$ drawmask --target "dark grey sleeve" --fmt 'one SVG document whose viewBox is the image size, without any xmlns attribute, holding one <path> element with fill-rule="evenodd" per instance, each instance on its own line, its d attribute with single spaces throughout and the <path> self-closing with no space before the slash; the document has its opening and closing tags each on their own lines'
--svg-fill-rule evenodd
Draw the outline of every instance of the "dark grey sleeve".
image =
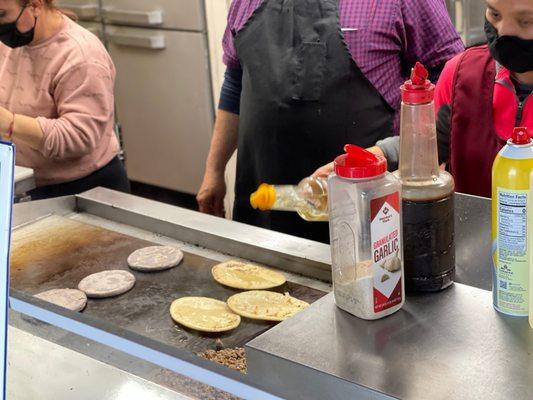
<svg viewBox="0 0 533 400">
<path fill-rule="evenodd" d="M 239 116 L 240 110 L 240 101 L 242 89 L 242 78 L 243 72 L 241 68 L 227 68 L 225 74 L 220 96 L 219 104 L 218 108 L 222 110 L 230 112 Z"/>
<path fill-rule="evenodd" d="M 394 171 L 398 169 L 399 158 L 400 146 L 400 136 L 393 136 L 379 141 L 375 144 L 383 151 L 388 163 L 388 171 Z"/>
<path fill-rule="evenodd" d="M 451 107 L 445 104 L 440 107 L 437 117 L 437 140 L 438 148 L 439 164 L 445 163 L 449 162 L 450 152 L 451 113 Z M 376 144 L 383 152 L 388 162 L 388 170 L 391 171 L 398 170 L 400 146 L 400 136 L 392 136 L 377 142 Z"/>
<path fill-rule="evenodd" d="M 450 147 L 451 125 L 451 109 L 450 105 L 444 104 L 439 109 L 437 116 L 437 142 L 438 148 L 439 164 L 445 163 L 449 163 L 450 159 Z"/>
</svg>

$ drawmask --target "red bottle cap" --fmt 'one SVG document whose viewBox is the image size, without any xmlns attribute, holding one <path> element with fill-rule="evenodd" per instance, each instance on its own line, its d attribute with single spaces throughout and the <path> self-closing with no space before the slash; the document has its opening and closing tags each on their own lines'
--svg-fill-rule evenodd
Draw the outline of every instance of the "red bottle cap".
<svg viewBox="0 0 533 400">
<path fill-rule="evenodd" d="M 417 62 L 411 72 L 411 79 L 407 81 L 401 86 L 402 98 L 402 102 L 409 104 L 426 104 L 431 102 L 434 98 L 435 85 L 431 83 L 428 79 L 429 74 L 426 68 L 419 62 Z"/>
<path fill-rule="evenodd" d="M 531 143 L 530 134 L 529 136 L 528 128 L 526 127 L 516 127 L 513 131 L 511 139 L 511 142 L 516 145 L 526 145 Z"/>
<path fill-rule="evenodd" d="M 334 162 L 335 171 L 337 175 L 346 178 L 358 179 L 363 178 L 370 178 L 384 174 L 387 170 L 387 162 L 384 156 L 376 155 L 358 146 L 347 144 L 344 149 L 346 153 L 336 158 Z"/>
</svg>

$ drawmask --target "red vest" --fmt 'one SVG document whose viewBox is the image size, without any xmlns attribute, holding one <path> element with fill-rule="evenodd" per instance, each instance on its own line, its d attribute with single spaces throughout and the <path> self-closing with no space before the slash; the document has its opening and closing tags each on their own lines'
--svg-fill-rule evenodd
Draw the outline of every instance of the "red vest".
<svg viewBox="0 0 533 400">
<path fill-rule="evenodd" d="M 496 73 L 496 67 L 486 45 L 469 49 L 462 55 L 455 72 L 453 84 L 451 112 L 450 165 L 450 170 L 454 177 L 456 191 L 486 197 L 491 197 L 491 174 L 493 161 L 501 148 L 505 145 L 505 141 L 496 134 L 493 121 L 493 97 Z"/>
</svg>

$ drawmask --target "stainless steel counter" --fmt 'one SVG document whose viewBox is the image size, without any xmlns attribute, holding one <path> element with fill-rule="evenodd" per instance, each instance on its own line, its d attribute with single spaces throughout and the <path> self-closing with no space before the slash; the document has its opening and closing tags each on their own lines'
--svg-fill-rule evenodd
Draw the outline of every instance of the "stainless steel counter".
<svg viewBox="0 0 533 400">
<path fill-rule="evenodd" d="M 250 373 L 245 376 L 206 361 L 187 351 L 159 343 L 129 331 L 119 329 L 104 321 L 50 307 L 22 293 L 15 293 L 14 302 L 19 310 L 49 322 L 62 322 L 71 333 L 56 333 L 52 327 L 25 321 L 26 316 L 13 321 L 14 326 L 157 384 L 161 383 L 152 371 L 167 368 L 246 398 L 257 399 L 287 398 L 292 399 L 402 398 L 413 399 L 532 399 L 533 363 L 533 334 L 525 320 L 502 317 L 492 309 L 490 292 L 491 276 L 490 200 L 458 195 L 456 201 L 457 281 L 463 282 L 442 293 L 409 298 L 403 310 L 388 318 L 372 322 L 362 321 L 336 308 L 330 295 L 318 301 L 304 312 L 272 328 L 246 345 Z M 280 267 L 296 282 L 323 290 L 329 286 L 316 278 L 327 280 L 330 276 L 329 246 L 208 216 L 147 200 L 102 189 L 96 189 L 81 195 L 15 206 L 14 224 L 22 226 L 52 214 L 113 230 L 144 240 L 181 246 L 185 251 L 218 260 L 236 257 Z"/>
<path fill-rule="evenodd" d="M 489 199 L 473 196 L 457 194 L 455 198 L 455 232 L 456 254 L 456 282 L 486 290 L 491 290 L 492 282 L 492 264 L 491 251 L 492 247 L 491 230 L 491 202 Z"/>
<path fill-rule="evenodd" d="M 80 353 L 61 346 L 19 329 L 10 327 L 8 334 L 8 362 L 9 368 L 7 378 L 7 398 L 11 400 L 26 400 L 30 399 L 49 400 L 70 400 L 74 398 L 81 400 L 103 399 L 110 400 L 140 399 L 175 400 L 189 400 L 193 398 L 163 387 Z"/>
<path fill-rule="evenodd" d="M 34 177 L 34 173 L 32 169 L 23 167 L 15 166 L 14 177 L 15 183 L 14 190 L 15 196 L 20 196 L 28 192 L 36 187 Z"/>
<path fill-rule="evenodd" d="M 270 330 L 246 345 L 251 379 L 261 377 L 274 393 L 283 398 L 309 400 L 315 399 L 384 398 L 445 400 L 474 399 L 533 399 L 533 330 L 529 329 L 528 320 L 502 316 L 493 309 L 491 292 L 456 283 L 450 290 L 435 294 L 409 298 L 403 309 L 388 318 L 371 322 L 363 321 L 337 308 L 331 293 L 304 312 Z"/>
<path fill-rule="evenodd" d="M 441 293 L 408 297 L 404 308 L 390 317 L 376 321 L 361 320 L 337 308 L 332 293 L 314 304 L 310 308 L 248 343 L 247 350 L 251 377 L 265 377 L 267 386 L 274 388 L 274 394 L 285 398 L 310 400 L 319 399 L 375 398 L 428 399 L 533 399 L 533 333 L 526 318 L 505 317 L 492 308 L 491 267 L 490 200 L 471 196 L 457 195 L 456 208 L 457 282 L 453 287 Z"/>
</svg>

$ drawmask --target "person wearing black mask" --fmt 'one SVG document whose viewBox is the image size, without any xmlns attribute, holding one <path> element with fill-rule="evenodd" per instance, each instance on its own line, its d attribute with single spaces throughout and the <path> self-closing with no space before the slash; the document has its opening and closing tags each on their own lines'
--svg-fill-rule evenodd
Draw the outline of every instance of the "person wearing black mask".
<svg viewBox="0 0 533 400">
<path fill-rule="evenodd" d="M 0 140 L 13 141 L 17 149 L 17 164 L 34 169 L 37 188 L 30 193 L 33 199 L 38 199 L 75 194 L 99 186 L 125 191 L 129 191 L 129 182 L 124 168 L 118 157 L 119 145 L 114 129 L 114 91 L 115 69 L 110 57 L 99 39 L 69 18 L 55 6 L 54 0 L 0 0 Z"/>
<path fill-rule="evenodd" d="M 20 22 L 22 24 L 21 18 L 26 8 L 22 8 L 15 21 L 6 23 L 0 24 L 0 42 L 11 48 L 15 48 L 25 46 L 29 44 L 33 41 L 35 33 L 35 26 L 37 22 L 37 17 L 33 16 L 34 20 L 33 26 L 27 30 L 21 32 L 18 26 Z"/>
<path fill-rule="evenodd" d="M 491 198 L 491 168 L 496 155 L 510 137 L 515 126 L 528 127 L 531 136 L 533 133 L 533 0 L 487 0 L 485 29 L 488 44 L 471 48 L 449 61 L 444 68 L 436 87 L 435 104 L 438 118 L 437 129 L 440 162 L 445 165 L 455 177 L 456 191 Z M 399 137 L 384 139 L 369 150 L 385 155 L 390 162 L 398 161 Z M 314 176 L 324 176 L 330 173 L 334 167 L 330 164 L 316 171 Z"/>
</svg>

